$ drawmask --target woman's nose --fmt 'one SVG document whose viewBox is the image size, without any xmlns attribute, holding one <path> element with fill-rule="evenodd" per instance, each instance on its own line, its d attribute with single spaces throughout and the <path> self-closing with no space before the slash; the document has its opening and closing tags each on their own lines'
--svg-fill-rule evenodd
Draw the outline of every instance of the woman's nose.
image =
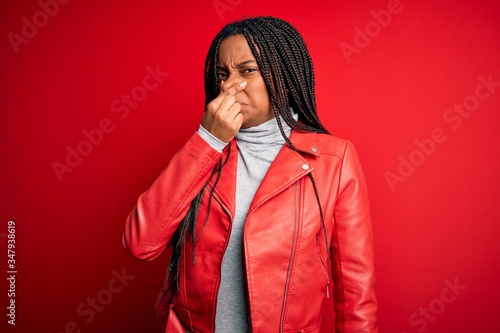
<svg viewBox="0 0 500 333">
<path fill-rule="evenodd" d="M 225 92 L 232 87 L 237 85 L 244 81 L 240 78 L 233 75 L 230 75 L 227 79 L 222 85 L 221 88 L 223 92 Z"/>
</svg>

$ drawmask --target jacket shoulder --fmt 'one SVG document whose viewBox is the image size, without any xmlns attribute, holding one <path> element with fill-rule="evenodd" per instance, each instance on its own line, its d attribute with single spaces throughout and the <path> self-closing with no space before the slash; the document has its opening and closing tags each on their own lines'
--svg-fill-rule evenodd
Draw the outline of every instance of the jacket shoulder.
<svg viewBox="0 0 500 333">
<path fill-rule="evenodd" d="M 355 150 L 352 144 L 349 140 L 344 139 L 328 134 L 309 132 L 308 133 L 292 131 L 290 139 L 294 146 L 299 150 L 305 153 L 312 154 L 317 156 L 326 155 L 336 156 L 342 160 L 349 151 L 355 151 Z"/>
<path fill-rule="evenodd" d="M 331 135 L 327 134 L 318 133 L 317 136 L 318 148 L 318 152 L 321 154 L 338 156 L 340 159 L 344 159 L 345 154 L 348 146 L 352 146 L 352 143 L 348 140 Z"/>
</svg>

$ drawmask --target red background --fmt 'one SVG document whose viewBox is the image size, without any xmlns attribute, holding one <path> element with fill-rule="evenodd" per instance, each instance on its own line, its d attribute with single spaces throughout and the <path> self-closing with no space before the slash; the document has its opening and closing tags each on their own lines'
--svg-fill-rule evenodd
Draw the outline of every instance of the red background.
<svg viewBox="0 0 500 333">
<path fill-rule="evenodd" d="M 120 245 L 124 221 L 139 195 L 148 187 L 188 137 L 197 129 L 203 110 L 203 63 L 210 41 L 226 22 L 254 15 L 275 15 L 290 21 L 303 34 L 312 55 L 317 77 L 317 98 L 320 117 L 333 134 L 354 141 L 362 161 L 369 186 L 374 227 L 380 332 L 498 332 L 499 264 L 499 177 L 500 87 L 478 88 L 484 99 L 473 105 L 480 76 L 500 82 L 500 5 L 495 1 L 432 1 L 402 0 L 385 26 L 375 25 L 372 12 L 387 9 L 388 1 L 298 1 L 228 0 L 191 2 L 142 1 L 72 2 L 59 5 L 58 11 L 45 22 L 38 1 L 1 2 L 0 41 L 2 84 L 0 95 L 1 152 L 0 253 L 7 253 L 7 221 L 16 221 L 16 326 L 7 325 L 7 256 L 2 254 L 1 331 L 19 332 L 164 332 L 164 320 L 156 318 L 153 306 L 168 259 L 166 253 L 152 263 L 133 260 Z M 83 130 L 92 131 L 107 117 L 113 127 L 73 169 L 58 178 L 52 167 L 55 161 L 64 165 L 68 147 L 85 149 Z M 149 66 L 170 73 L 123 119 L 112 110 L 111 103 L 132 91 L 139 92 Z M 22 34 L 23 16 L 33 23 L 33 15 L 39 20 L 38 33 L 15 47 L 8 37 Z M 459 123 L 445 119 L 450 108 L 465 101 L 477 108 Z M 371 37 L 358 38 L 358 51 L 346 57 L 340 45 L 355 45 L 356 31 L 367 29 Z M 332 332 L 331 302 L 324 304 L 323 331 Z M 90 300 L 98 296 L 105 303 L 90 321 Z M 112 270 L 130 276 L 123 289 L 113 275 Z M 435 129 L 442 129 L 441 142 L 432 147 L 429 142 Z M 386 178 L 388 171 L 402 178 L 391 186 Z M 419 164 L 411 169 L 400 167 L 401 159 Z M 420 154 L 415 139 L 428 143 Z M 462 286 L 452 291 L 445 281 Z M 217 13 L 215 4 L 227 5 Z M 76 313 L 79 306 L 88 314 Z"/>
</svg>

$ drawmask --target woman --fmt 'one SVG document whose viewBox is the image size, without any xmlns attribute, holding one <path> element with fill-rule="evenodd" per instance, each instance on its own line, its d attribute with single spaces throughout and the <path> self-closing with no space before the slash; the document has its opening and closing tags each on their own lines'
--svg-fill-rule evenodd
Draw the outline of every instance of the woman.
<svg viewBox="0 0 500 333">
<path fill-rule="evenodd" d="M 167 247 L 173 247 L 165 285 L 158 299 L 157 309 L 168 316 L 166 332 L 319 332 L 321 324 L 321 304 L 329 296 L 329 286 L 333 283 L 336 332 L 377 332 L 375 285 L 373 269 L 372 235 L 365 179 L 354 148 L 350 142 L 331 136 L 320 122 L 316 111 L 312 62 L 302 37 L 288 22 L 272 17 L 257 17 L 235 22 L 224 27 L 210 46 L 205 65 L 206 108 L 200 126 L 150 188 L 141 197 L 125 223 L 124 246 L 137 259 L 153 260 Z"/>
</svg>

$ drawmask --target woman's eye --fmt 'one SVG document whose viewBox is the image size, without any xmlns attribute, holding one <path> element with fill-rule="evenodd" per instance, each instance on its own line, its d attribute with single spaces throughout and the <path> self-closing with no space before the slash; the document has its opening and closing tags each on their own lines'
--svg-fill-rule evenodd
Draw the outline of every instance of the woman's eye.
<svg viewBox="0 0 500 333">
<path fill-rule="evenodd" d="M 257 69 L 252 68 L 248 68 L 243 71 L 245 73 L 251 73 L 256 71 Z"/>
<path fill-rule="evenodd" d="M 217 79 L 222 79 L 226 77 L 226 74 L 224 73 L 217 73 L 216 76 Z"/>
</svg>

